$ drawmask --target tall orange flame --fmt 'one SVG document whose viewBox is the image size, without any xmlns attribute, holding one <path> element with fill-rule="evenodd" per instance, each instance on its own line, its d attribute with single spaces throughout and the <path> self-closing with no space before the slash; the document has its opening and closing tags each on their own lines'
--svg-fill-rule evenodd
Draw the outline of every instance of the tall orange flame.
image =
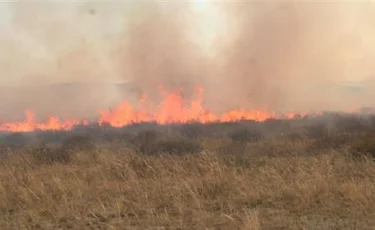
<svg viewBox="0 0 375 230">
<path fill-rule="evenodd" d="M 225 122 L 243 120 L 251 120 L 262 121 L 276 117 L 275 113 L 264 110 L 246 110 L 244 109 L 232 110 L 220 115 L 214 113 L 203 106 L 203 98 L 204 90 L 200 87 L 196 87 L 195 98 L 189 103 L 184 103 L 182 95 L 178 92 L 174 92 L 170 93 L 162 90 L 164 98 L 157 108 L 154 108 L 151 113 L 143 109 L 137 109 L 129 103 L 125 101 L 112 111 L 98 110 L 100 117 L 97 122 L 99 125 L 108 124 L 114 127 L 120 127 L 135 123 L 146 122 L 155 122 L 159 124 L 184 123 L 195 121 L 200 123 L 219 122 Z M 40 122 L 37 121 L 33 112 L 26 110 L 26 120 L 19 122 L 8 122 L 0 124 L 0 131 L 17 132 L 28 132 L 38 130 L 69 130 L 78 125 L 88 125 L 88 121 L 70 120 L 61 120 L 54 116 L 50 116 L 46 121 Z M 144 94 L 140 100 L 141 107 L 146 104 L 147 100 Z M 286 119 L 295 117 L 295 113 L 285 114 Z"/>
</svg>

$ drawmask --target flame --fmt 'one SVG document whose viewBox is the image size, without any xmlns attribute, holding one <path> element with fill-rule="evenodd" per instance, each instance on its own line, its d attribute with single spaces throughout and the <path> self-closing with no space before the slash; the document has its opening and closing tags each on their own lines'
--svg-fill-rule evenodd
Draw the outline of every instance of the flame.
<svg viewBox="0 0 375 230">
<path fill-rule="evenodd" d="M 73 120 L 61 121 L 57 117 L 53 116 L 50 116 L 47 120 L 43 122 L 39 122 L 35 120 L 35 115 L 32 111 L 26 110 L 25 112 L 26 118 L 24 121 L 20 122 L 12 122 L 0 124 L 0 131 L 19 132 L 29 132 L 37 130 L 45 131 L 48 130 L 69 130 L 73 128 L 75 126 L 80 124 L 81 122 Z M 87 126 L 88 122 L 86 121 L 82 121 L 82 124 L 86 124 Z"/>
<path fill-rule="evenodd" d="M 147 95 L 141 95 L 139 108 L 135 107 L 126 101 L 122 103 L 115 109 L 111 111 L 99 110 L 99 118 L 96 122 L 100 125 L 108 124 L 113 127 L 122 127 L 131 124 L 145 122 L 155 122 L 159 124 L 186 123 L 194 121 L 202 123 L 219 122 L 226 122 L 242 120 L 247 120 L 264 121 L 268 119 L 272 119 L 277 117 L 275 113 L 267 110 L 249 110 L 241 109 L 229 111 L 223 114 L 216 114 L 204 107 L 203 102 L 204 89 L 198 86 L 195 88 L 195 96 L 191 101 L 187 103 L 182 95 L 179 91 L 168 92 L 162 88 L 161 91 L 164 98 L 158 106 L 151 109 L 152 112 L 143 108 L 148 107 L 147 100 Z M 12 122 L 0 123 L 0 131 L 15 132 L 29 132 L 39 130 L 43 131 L 50 130 L 70 130 L 79 125 L 88 126 L 89 122 L 85 120 L 81 121 L 77 120 L 62 120 L 55 116 L 51 116 L 45 121 L 40 122 L 35 119 L 35 115 L 32 111 L 26 110 L 25 113 L 26 117 L 24 121 L 18 122 Z M 307 114 L 288 113 L 283 115 L 284 118 L 291 119 L 302 116 Z"/>
</svg>

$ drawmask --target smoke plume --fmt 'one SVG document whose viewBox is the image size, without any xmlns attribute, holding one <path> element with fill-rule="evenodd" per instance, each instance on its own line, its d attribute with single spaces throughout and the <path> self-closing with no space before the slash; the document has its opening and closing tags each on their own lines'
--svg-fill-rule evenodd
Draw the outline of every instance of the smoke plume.
<svg viewBox="0 0 375 230">
<path fill-rule="evenodd" d="M 219 111 L 235 108 L 264 108 L 275 111 L 308 111 L 346 109 L 352 106 L 372 105 L 374 69 L 371 62 L 375 58 L 374 3 L 311 3 L 281 2 L 264 3 L 250 2 L 206 3 L 200 14 L 194 11 L 193 3 L 151 2 L 143 3 L 129 2 L 107 3 L 86 2 L 80 3 L 6 3 L 10 14 L 9 23 L 4 27 L 0 37 L 2 53 L 0 57 L 2 97 L 0 117 L 13 117 L 27 107 L 42 115 L 54 114 L 67 117 L 89 116 L 95 114 L 97 109 L 114 107 L 123 100 L 134 101 L 146 93 L 150 101 L 156 104 L 160 101 L 160 86 L 167 90 L 182 89 L 188 98 L 196 84 L 204 87 L 206 107 Z M 346 82 L 366 80 L 366 89 L 356 93 L 341 86 Z M 127 88 L 115 84 L 130 82 Z M 63 85 L 74 82 L 81 85 Z M 212 43 L 208 52 L 207 43 Z"/>
<path fill-rule="evenodd" d="M 223 45 L 219 56 L 214 61 L 217 65 L 214 69 L 211 83 L 218 93 L 220 104 L 235 104 L 244 99 L 248 106 L 265 107 L 275 110 L 315 111 L 325 109 L 344 109 L 353 104 L 359 106 L 370 103 L 371 95 L 359 92 L 355 94 L 345 90 L 341 85 L 347 81 L 373 80 L 374 68 L 369 65 L 374 56 L 374 42 L 369 39 L 375 35 L 370 23 L 372 22 L 370 14 L 373 10 L 367 4 L 356 3 L 251 3 L 225 4 L 230 19 L 229 26 L 231 30 L 229 41 Z"/>
</svg>

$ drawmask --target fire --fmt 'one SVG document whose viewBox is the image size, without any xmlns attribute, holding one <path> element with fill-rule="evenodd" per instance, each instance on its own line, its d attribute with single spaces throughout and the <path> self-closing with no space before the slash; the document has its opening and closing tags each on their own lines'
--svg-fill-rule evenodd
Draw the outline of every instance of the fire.
<svg viewBox="0 0 375 230">
<path fill-rule="evenodd" d="M 186 102 L 179 91 L 169 92 L 162 90 L 163 99 L 159 105 L 146 110 L 145 107 L 150 108 L 150 105 L 147 104 L 147 95 L 143 95 L 140 99 L 140 106 L 136 107 L 125 101 L 112 111 L 99 110 L 99 118 L 97 121 L 98 125 L 108 124 L 114 127 L 122 127 L 131 124 L 143 122 L 155 122 L 159 124 L 184 123 L 193 121 L 203 123 L 236 121 L 245 119 L 250 120 L 262 121 L 276 117 L 275 113 L 264 110 L 249 110 L 241 109 L 229 111 L 223 114 L 216 114 L 203 106 L 203 100 L 204 90 L 200 87 L 196 87 L 195 96 L 190 102 Z M 17 132 L 29 132 L 37 130 L 70 130 L 78 125 L 88 125 L 89 121 L 69 120 L 61 120 L 53 115 L 45 121 L 40 122 L 35 119 L 35 114 L 30 111 L 25 111 L 26 119 L 20 122 L 8 122 L 0 124 L 0 131 Z M 284 116 L 289 119 L 294 118 L 296 114 L 291 113 Z"/>
<path fill-rule="evenodd" d="M 64 121 L 60 121 L 58 118 L 54 116 L 50 116 L 46 121 L 42 122 L 40 122 L 36 121 L 34 113 L 30 111 L 26 110 L 25 112 L 26 118 L 24 121 L 20 122 L 13 122 L 0 124 L 0 131 L 21 132 L 29 132 L 37 130 L 43 130 L 41 131 L 51 130 L 69 130 L 81 123 L 78 121 L 72 120 Z M 87 124 L 87 122 L 83 121 L 84 124 Z"/>
<path fill-rule="evenodd" d="M 183 98 L 181 94 L 178 91 L 170 93 L 163 90 L 162 91 L 164 98 L 158 107 L 153 109 L 153 113 L 149 113 L 142 109 L 136 109 L 127 102 L 123 102 L 118 108 L 111 112 L 105 111 L 99 111 L 101 117 L 99 120 L 99 124 L 107 123 L 114 127 L 120 127 L 134 123 L 145 122 L 156 122 L 160 124 L 177 123 L 185 123 L 191 121 L 196 121 L 204 123 L 215 121 L 218 118 L 211 112 L 203 108 L 203 89 L 197 86 L 196 93 L 196 98 L 188 106 L 184 105 Z M 147 103 L 143 100 L 141 104 L 144 105 Z"/>
</svg>

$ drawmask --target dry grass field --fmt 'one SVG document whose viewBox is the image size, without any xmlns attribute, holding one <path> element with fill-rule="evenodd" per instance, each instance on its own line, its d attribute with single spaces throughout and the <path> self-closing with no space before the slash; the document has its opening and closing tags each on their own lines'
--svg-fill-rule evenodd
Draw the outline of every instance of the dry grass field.
<svg viewBox="0 0 375 230">
<path fill-rule="evenodd" d="M 0 163 L 0 229 L 224 229 L 375 229 L 375 164 L 369 154 L 375 139 L 371 136 L 369 131 L 350 134 L 345 140 L 342 134 L 330 134 L 301 137 L 295 134 L 286 136 L 259 138 L 242 130 L 225 137 L 197 138 L 168 138 L 156 140 L 159 136 L 152 132 L 143 132 L 124 144 L 113 141 L 107 145 L 94 144 L 83 138 L 73 138 L 60 148 L 43 146 L 33 147 L 3 147 L 4 156 Z M 318 131 L 310 128 L 310 134 Z M 346 142 L 338 147 L 338 142 Z"/>
</svg>

